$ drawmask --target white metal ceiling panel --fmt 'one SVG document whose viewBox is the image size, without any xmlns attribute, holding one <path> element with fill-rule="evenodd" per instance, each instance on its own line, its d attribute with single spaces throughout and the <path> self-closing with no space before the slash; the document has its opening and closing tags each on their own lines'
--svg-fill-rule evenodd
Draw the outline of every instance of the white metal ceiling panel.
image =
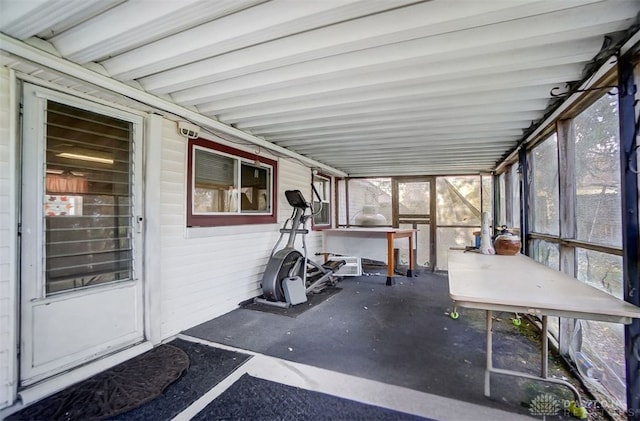
<svg viewBox="0 0 640 421">
<path fill-rule="evenodd" d="M 84 63 L 103 60 L 141 46 L 158 39 L 173 35 L 265 1 L 266 0 L 218 0 L 214 2 L 204 0 L 182 0 L 178 1 L 129 1 L 107 11 L 98 18 L 92 19 L 48 39 L 64 56 L 75 62 Z"/>
<path fill-rule="evenodd" d="M 204 120 L 222 122 L 249 134 L 243 138 L 269 142 L 354 176 L 467 173 L 491 170 L 558 101 L 550 91 L 583 80 L 594 61 L 615 53 L 615 46 L 635 32 L 640 0 L 536 0 L 488 1 L 462 0 L 128 0 L 0 0 L 0 32 L 54 52 L 70 62 L 82 65 L 201 114 Z M 82 86 L 58 73 L 41 70 L 15 56 L 2 55 L 2 63 L 88 94 L 94 87 Z M 95 94 L 108 99 L 103 90 Z"/>
</svg>

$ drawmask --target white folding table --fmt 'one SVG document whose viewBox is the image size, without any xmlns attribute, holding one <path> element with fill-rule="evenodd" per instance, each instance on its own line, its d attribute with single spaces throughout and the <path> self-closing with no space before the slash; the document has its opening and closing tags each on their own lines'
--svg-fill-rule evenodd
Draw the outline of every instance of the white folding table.
<svg viewBox="0 0 640 421">
<path fill-rule="evenodd" d="M 494 373 L 522 377 L 564 385 L 571 389 L 581 407 L 580 395 L 573 385 L 560 379 L 548 378 L 548 363 L 547 316 L 555 316 L 629 324 L 633 318 L 640 318 L 640 308 L 588 285 L 570 276 L 541 264 L 526 256 L 519 254 L 514 256 L 494 255 L 485 255 L 472 251 L 450 250 L 448 257 L 449 294 L 455 306 L 486 310 L 486 349 L 485 396 L 490 397 L 490 374 Z M 530 314 L 541 317 L 542 323 L 542 364 L 540 377 L 516 371 L 494 368 L 492 361 L 492 311 L 499 311 Z"/>
</svg>

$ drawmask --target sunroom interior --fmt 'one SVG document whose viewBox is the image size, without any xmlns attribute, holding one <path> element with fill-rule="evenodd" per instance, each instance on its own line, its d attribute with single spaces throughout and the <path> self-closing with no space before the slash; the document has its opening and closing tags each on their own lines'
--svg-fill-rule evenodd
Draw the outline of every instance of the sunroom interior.
<svg viewBox="0 0 640 421">
<path fill-rule="evenodd" d="M 163 178 L 154 188 L 164 209 L 175 209 L 175 222 L 155 221 L 179 237 L 211 248 L 217 234 L 231 237 L 239 226 L 241 243 L 251 230 L 263 239 L 246 252 L 251 265 L 264 270 L 279 227 L 291 211 L 283 190 L 300 189 L 314 207 L 323 209 L 310 221 L 310 249 L 321 254 L 327 251 L 323 229 L 381 227 L 416 230 L 413 250 L 399 248 L 396 259 L 403 271 L 413 261 L 418 272 L 447 275 L 449 250 L 473 248 L 481 232 L 483 215 L 489 215 L 492 238 L 505 229 L 521 238 L 521 254 L 635 306 L 640 304 L 637 130 L 639 110 L 635 86 L 640 79 L 638 1 L 465 1 L 455 7 L 443 1 L 390 0 L 386 1 L 327 0 L 310 2 L 265 0 L 164 2 L 108 1 L 69 2 L 0 0 L 0 61 L 14 83 L 36 85 L 96 103 L 161 117 L 186 135 L 185 144 L 164 142 L 154 158 L 175 161 L 161 171 L 174 172 L 185 188 Z M 548 321 L 550 340 L 591 393 L 608 403 L 610 414 L 638 414 L 640 399 L 637 341 L 640 320 L 625 324 L 552 317 Z M 47 145 L 46 192 L 74 194 L 85 213 L 92 205 L 97 213 L 129 203 L 107 203 L 87 192 L 106 191 L 116 197 L 130 162 L 121 156 L 125 148 L 112 139 L 133 137 L 134 125 L 118 128 L 109 120 L 110 133 L 88 145 L 118 162 L 122 172 L 99 160 L 69 167 L 64 152 L 81 153 L 88 141 L 71 139 L 69 135 L 52 135 Z M 77 277 L 69 268 L 89 264 L 80 259 L 63 262 L 46 285 L 46 295 L 115 282 L 132 276 L 128 267 L 92 273 L 92 277 Z M 244 300 L 260 294 L 260 273 L 249 272 L 238 293 L 218 310 L 197 309 L 197 315 L 180 322 L 166 321 L 172 308 L 163 317 L 160 341 L 228 312 Z M 50 130 L 95 119 L 91 114 L 53 101 L 48 109 Z M 130 248 L 126 240 L 103 256 L 110 262 Z M 69 231 L 79 223 L 68 216 L 58 228 Z M 20 130 L 16 111 L 13 131 Z"/>
</svg>

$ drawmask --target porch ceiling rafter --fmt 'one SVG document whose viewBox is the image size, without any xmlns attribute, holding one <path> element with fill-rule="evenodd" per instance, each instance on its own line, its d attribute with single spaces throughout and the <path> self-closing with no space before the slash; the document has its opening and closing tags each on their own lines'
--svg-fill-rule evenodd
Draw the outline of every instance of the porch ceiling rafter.
<svg viewBox="0 0 640 421">
<path fill-rule="evenodd" d="M 501 104 L 518 101 L 539 101 L 548 102 L 549 92 L 557 85 L 550 84 L 538 86 L 500 89 L 488 91 L 460 93 L 454 94 L 444 92 L 440 94 L 428 95 L 418 94 L 395 98 L 357 102 L 353 101 L 338 105 L 334 104 L 304 107 L 296 107 L 295 103 L 291 104 L 274 105 L 268 108 L 252 107 L 246 107 L 240 111 L 219 114 L 220 119 L 235 124 L 262 125 L 276 124 L 318 118 L 316 119 L 356 116 L 362 116 L 371 113 L 382 113 L 405 112 L 413 110 L 454 108 L 467 106 Z"/>
<path fill-rule="evenodd" d="M 0 33 L 0 43 L 3 51 L 28 62 L 74 78 L 87 84 L 97 86 L 150 106 L 158 110 L 166 112 L 203 126 L 213 131 L 226 134 L 255 145 L 260 146 L 277 154 L 293 158 L 314 167 L 320 168 L 332 174 L 347 175 L 343 171 L 301 155 L 288 149 L 284 148 L 200 114 L 187 108 L 137 89 L 81 66 L 63 59 L 19 41 Z"/>
<path fill-rule="evenodd" d="M 306 139 L 292 139 L 285 141 L 273 142 L 282 146 L 288 146 L 297 148 L 297 146 L 318 144 L 319 143 L 334 143 L 338 145 L 343 145 L 350 142 L 356 142 L 374 147 L 382 143 L 401 145 L 410 144 L 418 140 L 425 141 L 429 139 L 433 141 L 439 140 L 446 142 L 457 140 L 466 142 L 471 139 L 484 139 L 491 138 L 500 139 L 506 137 L 517 139 L 521 136 L 522 132 L 519 128 L 496 131 L 491 128 L 472 127 L 452 131 L 438 130 L 440 131 L 427 132 L 423 130 L 418 130 L 411 132 L 403 132 L 401 138 L 393 132 L 389 133 L 378 132 L 364 137 L 357 135 L 346 135 L 330 136 L 322 138 L 318 137 L 314 137 Z"/>
<path fill-rule="evenodd" d="M 516 12 L 520 17 L 528 13 L 520 8 L 527 3 L 535 7 L 536 2 L 527 0 L 519 4 L 518 9 L 506 3 L 497 2 L 481 5 L 472 2 L 466 3 L 465 7 L 451 8 L 446 3 L 418 2 L 407 7 L 401 7 L 347 22 L 341 22 L 299 34 L 294 37 L 285 37 L 189 64 L 142 78 L 140 82 L 150 91 L 166 93 L 266 70 L 326 57 L 333 56 L 443 33 L 460 28 L 460 19 L 466 19 L 466 27 L 472 27 L 478 24 L 478 14 L 482 15 L 485 23 L 495 22 L 513 17 Z M 507 16 L 492 16 L 495 12 L 500 13 L 504 9 L 511 10 Z"/>
<path fill-rule="evenodd" d="M 466 173 L 490 170 L 525 141 L 565 98 L 554 97 L 584 81 L 635 32 L 640 5 L 637 0 L 525 0 L 482 2 L 467 0 L 455 7 L 446 0 L 395 0 L 391 1 L 331 0 L 316 2 L 265 0 L 159 2 L 153 9 L 145 2 L 35 0 L 31 2 L 3 0 L 0 32 L 59 56 L 61 61 L 95 70 L 111 82 L 97 84 L 106 89 L 99 94 L 106 99 L 115 81 L 123 82 L 113 92 L 124 94 L 123 86 L 138 88 L 130 98 L 147 103 L 162 102 L 164 109 L 180 109 L 176 114 L 219 133 L 234 133 L 237 137 L 289 156 L 304 156 L 304 162 L 315 162 L 343 173 L 379 173 L 381 166 L 364 154 L 345 164 L 340 146 L 386 151 L 408 151 L 423 159 L 425 144 L 431 150 L 471 142 L 474 148 L 455 152 L 460 162 L 467 162 Z M 46 67 L 30 76 L 54 79 L 86 94 L 91 91 L 90 77 L 80 86 L 62 70 L 57 80 Z M 493 164 L 475 162 L 476 145 L 493 152 Z M 407 173 L 399 154 L 395 173 Z M 449 163 L 442 160 L 442 165 L 429 161 L 434 171 Z M 421 171 L 432 172 L 422 164 Z"/>
<path fill-rule="evenodd" d="M 311 127 L 289 127 L 278 130 L 259 130 L 263 136 L 285 139 L 289 135 L 304 134 L 308 136 L 350 133 L 356 132 L 384 130 L 396 128 L 410 130 L 419 128 L 432 129 L 448 127 L 457 121 L 460 127 L 471 125 L 490 125 L 495 123 L 508 122 L 530 121 L 540 115 L 534 111 L 506 112 L 500 113 L 481 113 L 454 115 L 450 112 L 447 116 L 439 115 L 431 115 L 424 113 L 417 113 L 386 118 L 370 119 L 340 124 L 333 124 L 329 130 L 326 125 Z"/>
</svg>

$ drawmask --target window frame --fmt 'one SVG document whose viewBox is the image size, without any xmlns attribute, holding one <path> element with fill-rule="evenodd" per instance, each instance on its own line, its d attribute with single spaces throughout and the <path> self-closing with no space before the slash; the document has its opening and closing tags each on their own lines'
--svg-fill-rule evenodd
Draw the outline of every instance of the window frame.
<svg viewBox="0 0 640 421">
<path fill-rule="evenodd" d="M 328 185 L 328 191 L 325 198 L 324 197 L 322 201 L 324 209 L 325 206 L 328 210 L 328 223 L 316 223 L 315 216 L 311 218 L 312 222 L 312 230 L 320 230 L 327 229 L 332 227 L 332 211 L 333 203 L 332 196 L 333 192 L 332 185 L 332 177 L 328 175 L 320 173 L 314 174 L 312 172 L 312 185 L 315 185 L 316 179 L 320 179 Z M 316 197 L 314 192 L 312 192 L 312 198 L 311 203 L 315 202 L 317 198 Z"/>
<path fill-rule="evenodd" d="M 578 214 L 578 190 L 581 188 L 577 178 L 581 173 L 576 161 L 578 152 L 576 148 L 577 130 L 574 126 L 576 119 L 603 97 L 610 94 L 594 89 L 578 100 L 578 106 L 573 107 L 553 121 L 532 143 L 528 149 L 532 151 L 548 139 L 551 132 L 557 134 L 558 157 L 559 205 L 558 211 L 559 221 L 559 233 L 556 235 L 533 232 L 527 233 L 527 240 L 531 251 L 536 250 L 535 243 L 545 242 L 555 247 L 558 251 L 558 269 L 580 282 L 584 282 L 620 298 L 621 292 L 626 288 L 624 276 L 625 269 L 623 259 L 618 259 L 614 256 L 624 257 L 623 247 L 578 238 L 577 224 Z M 550 322 L 550 333 L 556 336 L 561 352 L 573 359 L 570 350 L 585 352 L 593 352 L 596 359 L 606 358 L 606 354 L 600 354 L 596 342 L 588 338 L 591 329 L 603 329 L 600 322 L 590 323 L 588 328 L 580 331 L 580 335 L 585 335 L 585 339 L 575 343 L 581 343 L 580 347 L 574 348 L 573 334 L 577 331 L 573 319 L 559 318 L 558 322 Z M 613 262 L 611 268 L 621 267 L 622 285 L 615 282 L 605 282 L 605 278 L 586 279 L 580 265 L 580 254 L 584 260 L 585 253 L 590 256 L 592 268 L 601 269 L 600 263 L 606 266 L 609 262 Z M 606 396 L 608 401 L 613 402 L 622 397 L 611 391 L 611 396 Z M 617 138 L 619 153 L 622 149 L 622 138 Z M 619 167 L 614 169 L 623 176 L 622 169 Z M 625 371 L 612 369 L 615 375 Z M 624 343 L 621 343 L 618 352 L 624 348 Z M 535 196 L 535 185 L 530 193 Z M 601 253 L 596 263 L 592 261 Z M 610 272 L 615 277 L 615 269 Z M 618 409 L 625 410 L 624 405 Z M 609 348 L 614 345 L 607 343 Z M 574 359 L 573 364 L 579 365 Z M 624 225 L 619 230 L 624 231 Z"/>
<path fill-rule="evenodd" d="M 560 196 L 559 187 L 560 174 L 559 151 L 561 139 L 560 140 L 556 130 L 554 130 L 541 140 L 532 148 L 528 151 L 529 173 L 528 177 L 529 185 L 529 221 L 530 233 L 544 234 L 551 236 L 560 237 Z M 555 193 L 551 198 L 556 208 L 555 218 L 541 221 L 538 213 L 541 209 L 542 203 L 542 197 L 537 192 L 551 193 Z M 542 188 L 536 185 L 536 177 L 541 173 L 546 175 L 555 169 L 555 191 Z M 544 147 L 548 147 L 555 142 L 555 154 L 551 154 L 555 159 L 549 162 L 552 167 L 546 168 L 540 168 L 540 155 L 536 155 L 536 151 L 542 151 Z M 544 227 L 540 226 L 543 222 L 547 224 Z M 554 229 L 556 232 L 548 232 Z M 549 212 L 544 212 L 546 216 Z"/>
<path fill-rule="evenodd" d="M 195 139 L 189 139 L 187 151 L 187 180 L 186 197 L 187 227 L 205 227 L 260 224 L 268 224 L 277 223 L 277 202 L 276 198 L 278 189 L 277 185 L 278 175 L 277 161 L 260 156 L 206 139 L 199 138 Z M 270 187 L 270 212 L 262 213 L 241 213 L 241 207 L 237 213 L 195 214 L 193 210 L 194 178 L 194 156 L 196 150 L 204 150 L 208 152 L 237 159 L 239 168 L 243 162 L 253 165 L 259 163 L 271 168 Z M 241 180 L 237 179 L 238 185 L 241 186 Z"/>
</svg>

